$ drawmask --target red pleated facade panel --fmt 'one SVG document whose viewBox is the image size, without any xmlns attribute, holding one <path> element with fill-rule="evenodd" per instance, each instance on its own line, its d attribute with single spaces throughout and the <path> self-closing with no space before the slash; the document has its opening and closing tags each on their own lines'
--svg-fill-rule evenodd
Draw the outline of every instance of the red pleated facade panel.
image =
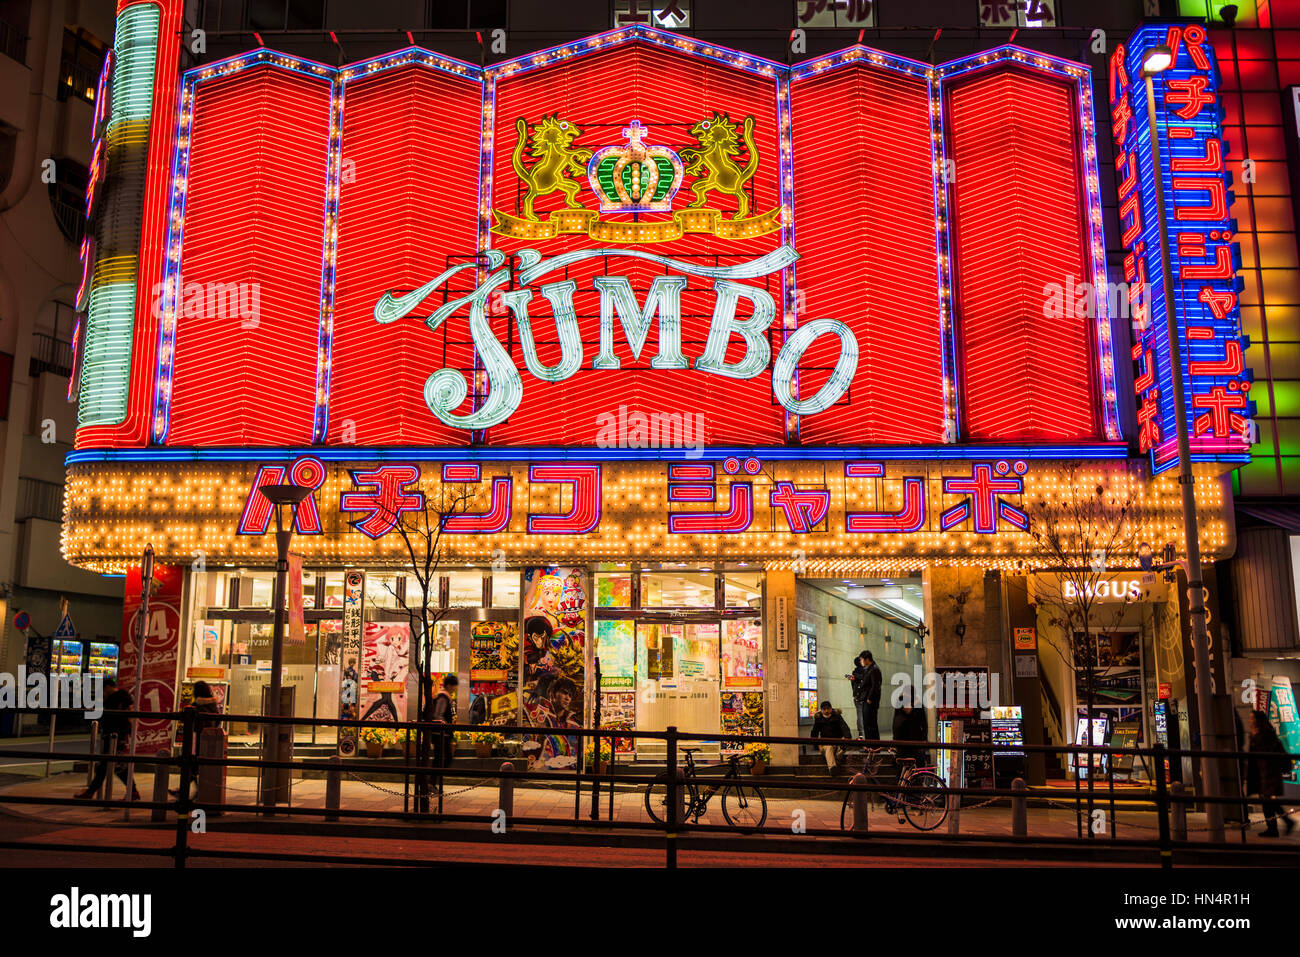
<svg viewBox="0 0 1300 957">
<path fill-rule="evenodd" d="M 311 442 L 316 407 L 322 254 L 330 101 L 330 83 L 285 70 L 261 67 L 199 84 L 195 96 L 190 168 L 181 265 L 183 287 L 176 331 L 173 391 L 168 444 L 180 446 L 270 446 Z M 247 309 L 230 310 L 228 292 L 232 283 Z M 200 289 L 206 305 L 189 308 Z"/>
<path fill-rule="evenodd" d="M 859 342 L 859 367 L 849 390 L 831 409 L 801 418 L 801 440 L 814 444 L 913 444 L 941 442 L 944 429 L 943 369 L 937 270 L 933 163 L 929 127 L 930 104 L 926 80 L 868 66 L 853 65 L 791 84 L 798 284 L 802 308 L 799 322 L 830 317 L 848 324 Z M 800 366 L 800 396 L 808 398 L 826 381 L 840 353 L 839 339 L 825 335 L 814 342 Z"/>
<path fill-rule="evenodd" d="M 632 43 L 499 80 L 496 93 L 493 207 L 517 215 L 523 195 L 512 162 L 519 118 L 531 125 L 554 114 L 582 130 L 572 145 L 594 150 L 627 142 L 623 132 L 635 120 L 646 126 L 645 143 L 680 150 L 697 146 L 690 127 L 723 113 L 737 129 L 751 115 L 759 164 L 752 180 L 751 216 L 780 207 L 776 81 L 645 44 Z M 614 350 L 622 365 L 619 370 L 592 370 L 591 364 L 599 349 L 599 300 L 591 281 L 604 272 L 628 276 L 640 303 L 654 276 L 667 271 L 656 265 L 620 258 L 588 261 L 533 284 L 571 278 L 577 285 L 575 301 L 584 348 L 582 369 L 559 383 L 542 382 L 523 370 L 524 398 L 518 410 L 505 422 L 488 430 L 489 443 L 501 445 L 558 444 L 597 445 L 602 427 L 623 408 L 629 414 L 704 416 L 704 436 L 688 436 L 688 442 L 763 444 L 784 442 L 784 411 L 773 399 L 770 373 L 743 380 L 689 370 L 651 370 L 650 363 L 658 351 L 658 323 L 653 327 L 639 358 L 633 358 L 620 323 L 615 321 Z M 732 242 L 706 234 L 688 234 L 671 243 L 619 246 L 717 266 L 749 261 L 780 247 L 780 232 Z M 703 351 L 716 298 L 712 280 L 692 277 L 682 297 L 684 355 L 693 362 Z M 533 246 L 547 258 L 564 251 L 603 246 L 584 234 L 530 242 L 492 235 L 494 247 L 512 252 Z M 552 364 L 560 357 L 550 306 L 538 294 L 532 310 L 542 363 Z M 745 282 L 768 290 L 778 308 L 769 339 L 775 352 L 780 343 L 781 307 L 780 274 Z M 534 210 L 541 217 L 566 205 L 562 192 L 539 197 Z M 737 212 L 734 199 L 712 192 L 704 203 L 730 217 Z M 600 205 L 585 177 L 580 177 L 579 204 L 595 211 Z M 672 207 L 679 211 L 694 199 L 688 174 Z M 725 359 L 736 362 L 744 351 L 739 337 L 734 337 Z M 508 316 L 495 319 L 502 341 L 506 341 Z M 521 371 L 524 365 L 516 333 L 512 352 Z M 742 138 L 738 158 L 741 165 L 749 159 Z M 736 315 L 748 316 L 749 304 L 742 299 Z"/>
<path fill-rule="evenodd" d="M 1089 279 L 1081 159 L 1076 127 L 1077 101 L 1071 88 L 1057 79 L 1008 68 L 960 79 L 947 90 L 947 126 L 956 179 L 950 188 L 959 351 L 963 366 L 961 386 L 967 436 L 971 440 L 1071 441 L 1099 438 L 1092 319 L 1073 313 L 1074 285 Z M 1051 309 L 1052 289 L 1064 289 L 1064 310 Z"/>
<path fill-rule="evenodd" d="M 445 366 L 463 371 L 472 382 L 473 351 L 464 310 L 431 333 L 424 319 L 441 301 L 441 292 L 412 313 L 386 326 L 375 323 L 373 306 L 385 291 L 405 292 L 420 286 L 455 263 L 471 260 L 476 252 L 482 88 L 478 83 L 419 66 L 406 66 L 349 81 L 345 88 L 332 371 L 328 434 L 329 444 L 388 445 L 467 445 L 471 433 L 442 424 L 429 410 L 422 396 L 428 375 Z M 452 291 L 473 289 L 474 271 L 452 281 Z M 469 401 L 457 412 L 469 411 Z"/>
</svg>

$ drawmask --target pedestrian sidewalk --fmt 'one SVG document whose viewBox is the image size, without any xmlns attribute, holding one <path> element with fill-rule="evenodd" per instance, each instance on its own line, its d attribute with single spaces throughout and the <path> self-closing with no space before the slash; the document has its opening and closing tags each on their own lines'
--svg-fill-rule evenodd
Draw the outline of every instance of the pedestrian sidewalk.
<svg viewBox="0 0 1300 957">
<path fill-rule="evenodd" d="M 85 774 L 80 772 L 22 781 L 0 791 L 0 810 L 52 823 L 112 825 L 122 821 L 122 811 L 82 805 L 52 806 L 1 803 L 4 796 L 71 798 L 87 784 Z M 822 829 L 840 831 L 844 790 L 832 788 L 806 796 L 777 797 L 775 789 L 768 790 L 766 830 L 783 833 Z M 591 789 L 584 787 L 575 812 L 575 796 L 572 787 L 516 786 L 513 813 L 514 819 L 546 819 L 559 825 L 576 817 L 590 821 Z M 401 781 L 371 782 L 345 771 L 341 785 L 341 808 L 358 811 L 402 812 L 405 798 Z M 443 813 L 479 817 L 487 827 L 501 804 L 498 780 L 475 783 L 448 781 L 443 794 Z M 1052 796 L 1049 805 L 1027 808 L 1027 836 L 1047 839 L 1079 837 L 1079 823 L 1067 793 Z M 1013 833 L 1009 807 L 968 807 L 959 813 L 959 834 L 1007 838 Z M 1152 840 L 1159 834 L 1156 813 L 1116 804 L 1113 835 L 1119 839 Z M 929 836 L 941 841 L 950 833 L 946 822 L 934 831 L 922 833 L 876 804 L 871 809 L 868 822 L 871 833 L 916 837 Z M 655 827 L 646 810 L 643 790 L 618 790 L 613 799 L 613 820 Z M 295 807 L 325 807 L 325 780 L 314 778 L 293 780 L 292 803 Z M 228 777 L 225 803 L 257 804 L 255 777 Z M 1261 826 L 1257 808 L 1246 843 L 1300 846 L 1300 829 L 1277 840 L 1258 837 Z M 1189 837 L 1194 840 L 1206 838 L 1204 814 L 1188 814 Z M 725 827 L 718 795 L 713 798 L 701 822 Z M 610 820 L 609 788 L 600 789 L 599 819 Z M 1098 801 L 1104 836 L 1111 836 L 1110 807 Z M 1241 843 L 1241 827 L 1228 825 L 1227 841 L 1235 845 Z M 151 771 L 138 784 L 147 800 L 153 788 Z M 259 818 L 253 810 L 226 814 L 226 819 Z M 114 799 L 122 798 L 123 784 L 114 779 Z M 132 815 L 137 825 L 148 816 L 143 810 Z M 178 778 L 173 775 L 168 786 L 178 787 Z"/>
</svg>

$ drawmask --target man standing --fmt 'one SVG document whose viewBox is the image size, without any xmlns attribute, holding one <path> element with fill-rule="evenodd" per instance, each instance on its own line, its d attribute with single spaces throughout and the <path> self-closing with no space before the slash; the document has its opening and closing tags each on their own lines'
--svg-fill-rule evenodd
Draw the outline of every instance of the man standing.
<svg viewBox="0 0 1300 957">
<path fill-rule="evenodd" d="M 878 710 L 880 702 L 882 686 L 882 674 L 870 650 L 864 650 L 859 657 L 863 664 L 862 701 L 858 711 L 862 714 L 860 736 L 870 740 L 878 740 L 880 736 L 878 724 Z"/>
<path fill-rule="evenodd" d="M 864 727 L 865 721 L 864 712 L 865 714 L 864 698 L 866 670 L 864 657 L 866 651 L 854 658 L 854 668 L 852 674 L 844 676 L 851 681 L 852 698 L 855 706 L 856 722 L 856 736 L 860 739 L 865 737 Z"/>
</svg>

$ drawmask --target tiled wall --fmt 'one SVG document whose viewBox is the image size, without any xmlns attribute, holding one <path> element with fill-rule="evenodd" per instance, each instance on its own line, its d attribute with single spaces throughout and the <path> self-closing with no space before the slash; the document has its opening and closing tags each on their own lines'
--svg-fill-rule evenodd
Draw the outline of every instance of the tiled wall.
<svg viewBox="0 0 1300 957">
<path fill-rule="evenodd" d="M 1221 70 L 1226 139 L 1235 200 L 1230 213 L 1237 220 L 1244 286 L 1240 296 L 1243 330 L 1252 340 L 1246 359 L 1256 376 L 1251 395 L 1257 404 L 1258 443 L 1252 451 L 1253 461 L 1235 475 L 1235 491 L 1243 497 L 1270 497 L 1300 494 L 1300 262 L 1297 253 L 1287 138 L 1295 134 L 1287 86 L 1300 84 L 1300 4 L 1274 4 L 1270 16 L 1253 15 L 1251 21 L 1271 23 L 1272 29 L 1243 29 L 1211 31 Z M 1253 183 L 1245 163 L 1253 160 Z"/>
</svg>

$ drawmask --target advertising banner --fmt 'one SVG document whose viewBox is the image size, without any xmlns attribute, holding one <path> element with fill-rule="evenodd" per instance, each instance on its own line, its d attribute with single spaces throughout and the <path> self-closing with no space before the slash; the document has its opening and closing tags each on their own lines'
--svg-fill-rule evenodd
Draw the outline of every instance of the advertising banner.
<svg viewBox="0 0 1300 957">
<path fill-rule="evenodd" d="M 408 624 L 369 622 L 364 624 L 361 665 L 360 708 L 362 720 L 369 722 L 394 722 L 405 719 L 407 712 L 407 681 L 409 670 L 410 629 Z"/>
<path fill-rule="evenodd" d="M 1275 675 L 1272 679 L 1272 686 L 1269 693 L 1268 712 L 1269 720 L 1277 728 L 1279 736 L 1287 752 L 1291 754 L 1300 753 L 1300 716 L 1297 712 L 1293 689 L 1289 677 Z M 1296 762 L 1293 762 L 1291 769 L 1285 776 L 1286 780 L 1293 782 L 1297 780 Z"/>
<path fill-rule="evenodd" d="M 118 676 L 120 687 L 134 694 L 137 670 L 141 673 L 140 699 L 133 705 L 138 711 L 169 712 L 175 710 L 177 698 L 177 673 L 180 637 L 183 567 L 155 564 L 150 585 L 150 597 L 144 628 L 143 656 L 139 652 L 137 641 L 141 608 L 141 571 L 139 566 L 132 567 L 127 574 L 125 589 L 122 650 Z M 141 719 L 136 727 L 136 752 L 150 754 L 170 747 L 170 721 L 162 719 Z"/>
<path fill-rule="evenodd" d="M 545 566 L 524 569 L 524 635 L 522 645 L 522 692 L 525 723 L 546 728 L 574 728 L 583 726 L 584 706 L 587 591 L 585 570 L 577 567 Z M 536 754 L 537 760 L 551 767 L 573 767 L 579 758 L 577 737 L 549 734 L 533 740 L 540 750 Z"/>
<path fill-rule="evenodd" d="M 479 621 L 470 625 L 470 688 L 471 700 L 468 721 L 472 724 L 510 724 L 516 720 L 518 704 L 518 668 L 519 642 L 518 627 L 515 622 Z"/>
<path fill-rule="evenodd" d="M 288 626 L 285 639 L 288 644 L 306 645 L 304 611 L 303 562 L 302 555 L 290 551 L 288 555 Z"/>
<path fill-rule="evenodd" d="M 362 648 L 363 607 L 364 595 L 364 572 L 351 568 L 344 575 L 343 625 L 340 651 L 339 716 L 343 720 L 356 719 L 359 715 L 360 688 L 359 683 L 359 670 Z M 347 757 L 356 753 L 358 729 L 354 727 L 340 727 L 338 737 L 338 752 Z"/>
</svg>

